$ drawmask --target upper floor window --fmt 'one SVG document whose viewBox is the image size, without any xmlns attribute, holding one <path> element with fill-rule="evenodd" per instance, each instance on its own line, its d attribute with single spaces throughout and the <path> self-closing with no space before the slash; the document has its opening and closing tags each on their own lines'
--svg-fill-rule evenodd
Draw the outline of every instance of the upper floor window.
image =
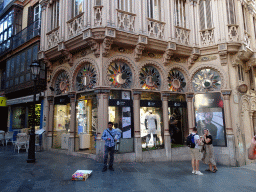
<svg viewBox="0 0 256 192">
<path fill-rule="evenodd" d="M 175 25 L 178 26 L 185 28 L 186 28 L 186 24 L 185 9 L 185 0 L 175 0 Z"/>
<path fill-rule="evenodd" d="M 97 6 L 101 6 L 101 0 L 95 0 L 95 5 Z"/>
<path fill-rule="evenodd" d="M 0 52 L 2 52 L 10 48 L 10 39 L 13 34 L 13 12 L 10 13 L 2 19 L 0 21 Z"/>
<path fill-rule="evenodd" d="M 208 29 L 212 28 L 213 27 L 212 20 L 212 13 L 211 4 L 211 0 L 201 0 L 199 6 L 200 18 L 200 22 L 201 30 Z"/>
<path fill-rule="evenodd" d="M 244 30 L 247 31 L 247 15 L 246 10 L 244 5 L 242 5 L 242 13 L 244 26 Z"/>
<path fill-rule="evenodd" d="M 228 24 L 236 24 L 235 11 L 235 7 L 234 0 L 226 0 L 226 6 L 227 14 Z"/>
<path fill-rule="evenodd" d="M 51 28 L 52 30 L 58 27 L 59 25 L 59 0 L 57 0 L 52 4 L 52 8 L 51 23 Z"/>
<path fill-rule="evenodd" d="M 244 81 L 243 67 L 240 65 L 238 65 L 238 77 L 240 81 Z"/>
<path fill-rule="evenodd" d="M 252 66 L 249 71 L 249 77 L 250 85 L 250 89 L 254 90 L 255 88 L 255 80 L 253 68 Z"/>
<path fill-rule="evenodd" d="M 82 13 L 83 11 L 83 0 L 73 0 L 73 17 L 74 17 Z"/>
<path fill-rule="evenodd" d="M 159 0 L 148 0 L 148 17 L 152 19 L 159 20 L 160 22 L 161 18 L 161 1 Z"/>
<path fill-rule="evenodd" d="M 129 12 L 132 12 L 132 0 L 118 0 L 118 9 Z"/>
</svg>

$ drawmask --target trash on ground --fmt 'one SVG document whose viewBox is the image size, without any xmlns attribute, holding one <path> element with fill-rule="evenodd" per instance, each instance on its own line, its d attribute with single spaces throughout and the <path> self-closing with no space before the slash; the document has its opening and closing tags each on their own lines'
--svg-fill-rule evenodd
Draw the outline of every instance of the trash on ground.
<svg viewBox="0 0 256 192">
<path fill-rule="evenodd" d="M 86 181 L 89 176 L 91 175 L 92 171 L 93 170 L 77 170 L 72 176 L 72 180 L 75 180 Z"/>
</svg>

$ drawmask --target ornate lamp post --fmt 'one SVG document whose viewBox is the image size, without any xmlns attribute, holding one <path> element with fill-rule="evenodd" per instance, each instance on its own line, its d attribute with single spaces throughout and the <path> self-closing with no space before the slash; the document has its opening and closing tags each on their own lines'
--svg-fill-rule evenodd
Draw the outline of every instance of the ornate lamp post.
<svg viewBox="0 0 256 192">
<path fill-rule="evenodd" d="M 40 72 L 40 64 L 36 61 L 35 61 L 30 65 L 31 71 L 31 72 L 34 76 L 34 91 L 33 104 L 32 121 L 32 128 L 30 132 L 29 148 L 28 152 L 28 156 L 27 163 L 34 163 L 36 159 L 35 158 L 35 114 L 36 96 L 36 83 L 38 76 Z"/>
</svg>

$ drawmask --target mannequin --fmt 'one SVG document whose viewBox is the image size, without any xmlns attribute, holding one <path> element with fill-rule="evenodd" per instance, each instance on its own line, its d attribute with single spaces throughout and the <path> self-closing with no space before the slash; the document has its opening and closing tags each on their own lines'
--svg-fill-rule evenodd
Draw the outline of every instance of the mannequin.
<svg viewBox="0 0 256 192">
<path fill-rule="evenodd" d="M 148 147 L 149 142 L 151 138 L 151 134 L 153 134 L 154 147 L 155 146 L 156 148 L 157 133 L 156 135 L 157 125 L 157 116 L 154 114 L 153 114 L 152 110 L 149 110 L 147 115 L 145 117 L 145 125 L 147 132 L 146 143 L 146 147 Z"/>
</svg>

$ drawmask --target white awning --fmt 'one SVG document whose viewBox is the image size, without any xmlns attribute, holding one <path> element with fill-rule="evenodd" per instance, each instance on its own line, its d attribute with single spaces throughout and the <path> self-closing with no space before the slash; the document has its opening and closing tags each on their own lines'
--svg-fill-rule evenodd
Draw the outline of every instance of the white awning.
<svg viewBox="0 0 256 192">
<path fill-rule="evenodd" d="M 27 96 L 18 98 L 12 99 L 7 100 L 6 103 L 8 105 L 13 105 L 23 103 L 33 102 L 33 99 L 34 95 L 31 95 Z M 36 101 L 39 101 L 39 98 L 40 94 L 37 94 L 36 97 Z"/>
</svg>

